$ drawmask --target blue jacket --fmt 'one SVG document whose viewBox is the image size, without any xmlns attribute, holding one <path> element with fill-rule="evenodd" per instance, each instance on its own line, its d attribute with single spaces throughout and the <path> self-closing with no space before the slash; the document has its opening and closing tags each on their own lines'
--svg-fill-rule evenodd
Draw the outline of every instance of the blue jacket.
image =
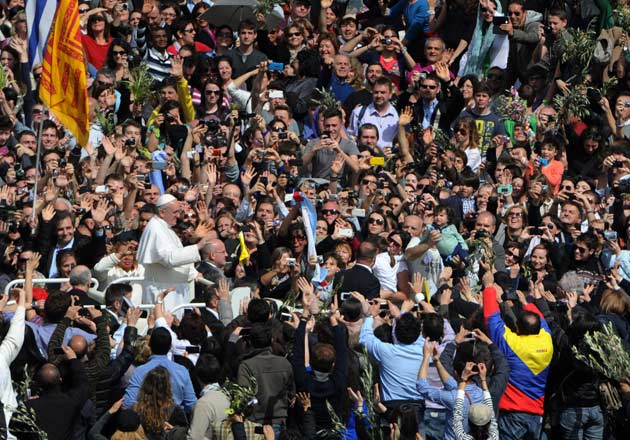
<svg viewBox="0 0 630 440">
<path fill-rule="evenodd" d="M 427 0 L 418 0 L 410 5 L 408 0 L 401 0 L 390 9 L 390 16 L 397 17 L 402 14 L 404 15 L 407 26 L 405 40 L 412 42 L 421 39 L 429 30 L 429 23 L 430 15 L 428 14 L 429 8 Z"/>
</svg>

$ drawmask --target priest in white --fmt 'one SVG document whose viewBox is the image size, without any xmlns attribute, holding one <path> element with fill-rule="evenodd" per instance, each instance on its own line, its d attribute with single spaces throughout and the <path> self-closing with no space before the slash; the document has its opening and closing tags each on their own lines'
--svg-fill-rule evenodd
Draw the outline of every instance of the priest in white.
<svg viewBox="0 0 630 440">
<path fill-rule="evenodd" d="M 176 290 L 164 298 L 164 309 L 168 311 L 177 305 L 189 302 L 193 296 L 193 290 L 190 285 L 198 277 L 198 272 L 194 267 L 194 263 L 200 261 L 199 250 L 208 243 L 208 238 L 204 237 L 197 244 L 184 247 L 176 233 L 171 229 L 176 223 L 183 211 L 178 200 L 170 194 L 164 194 L 157 199 L 158 215 L 153 216 L 144 230 L 139 243 L 138 252 L 138 260 L 145 268 L 143 291 L 143 304 L 155 304 L 159 293 L 173 286 Z"/>
</svg>

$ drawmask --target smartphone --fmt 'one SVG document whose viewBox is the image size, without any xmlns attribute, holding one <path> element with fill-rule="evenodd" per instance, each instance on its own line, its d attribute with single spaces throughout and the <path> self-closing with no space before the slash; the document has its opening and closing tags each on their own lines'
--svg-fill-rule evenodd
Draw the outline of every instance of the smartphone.
<svg viewBox="0 0 630 440">
<path fill-rule="evenodd" d="M 284 94 L 282 90 L 270 90 L 269 93 L 269 99 L 282 99 L 284 98 Z"/>
<path fill-rule="evenodd" d="M 353 230 L 350 228 L 342 228 L 339 230 L 339 234 L 341 237 L 352 238 L 354 234 L 353 235 Z"/>
<path fill-rule="evenodd" d="M 543 229 L 539 227 L 532 227 L 530 231 L 530 235 L 542 235 L 543 233 Z"/>
<path fill-rule="evenodd" d="M 145 319 L 147 319 L 149 316 L 149 311 L 145 309 L 144 309 L 141 311 L 140 318 Z"/>
<path fill-rule="evenodd" d="M 324 259 L 322 255 L 317 255 L 317 264 L 322 264 L 324 263 Z"/>
<path fill-rule="evenodd" d="M 185 351 L 189 354 L 199 354 L 201 350 L 202 349 L 198 346 L 187 346 L 186 348 L 185 346 Z"/>
<path fill-rule="evenodd" d="M 275 62 L 271 62 L 268 66 L 269 71 L 283 71 L 284 69 L 284 65 L 283 63 Z M 269 98 L 272 98 L 271 93 L 270 94 Z M 281 99 L 284 96 L 280 96 Z"/>
<path fill-rule="evenodd" d="M 612 241 L 616 241 L 618 237 L 618 235 L 616 231 L 612 230 L 605 230 L 604 232 L 604 236 L 606 240 Z"/>
<path fill-rule="evenodd" d="M 280 315 L 280 319 L 278 319 L 282 322 L 288 322 L 293 320 L 293 315 L 290 313 L 282 312 Z"/>
<path fill-rule="evenodd" d="M 365 217 L 366 215 L 366 210 L 364 209 L 357 208 L 353 209 L 351 213 L 353 217 Z"/>
<path fill-rule="evenodd" d="M 161 171 L 166 169 L 168 165 L 168 163 L 164 161 L 152 161 L 150 162 L 153 170 L 156 170 Z"/>
<path fill-rule="evenodd" d="M 190 159 L 194 159 L 196 152 L 194 151 L 188 151 L 187 154 L 187 158 Z"/>
<path fill-rule="evenodd" d="M 109 190 L 107 186 L 105 185 L 97 185 L 94 192 L 97 194 L 105 194 L 109 192 Z"/>
<path fill-rule="evenodd" d="M 213 148 L 212 151 L 212 156 L 214 157 L 218 157 L 222 155 L 222 151 L 221 148 Z"/>
<path fill-rule="evenodd" d="M 506 16 L 503 15 L 499 16 L 495 16 L 492 21 L 494 25 L 498 27 L 509 22 L 509 18 Z"/>
<path fill-rule="evenodd" d="M 341 291 L 340 296 L 341 301 L 344 301 L 350 297 L 351 297 L 351 293 L 349 292 L 342 292 Z"/>
<path fill-rule="evenodd" d="M 385 158 L 383 157 L 371 157 L 369 161 L 371 167 L 372 166 L 384 166 L 385 162 Z"/>
<path fill-rule="evenodd" d="M 240 332 L 240 336 L 249 336 L 251 332 L 251 327 L 243 327 Z"/>
<path fill-rule="evenodd" d="M 511 184 L 506 184 L 508 185 L 499 185 L 497 188 L 497 193 L 507 196 L 511 195 L 513 191 L 513 188 Z"/>
</svg>

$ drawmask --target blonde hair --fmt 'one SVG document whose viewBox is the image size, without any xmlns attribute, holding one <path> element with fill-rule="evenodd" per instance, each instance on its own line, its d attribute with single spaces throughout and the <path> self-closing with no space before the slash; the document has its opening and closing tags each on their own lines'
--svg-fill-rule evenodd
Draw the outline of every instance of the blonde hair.
<svg viewBox="0 0 630 440">
<path fill-rule="evenodd" d="M 607 289 L 603 293 L 600 302 L 600 308 L 603 313 L 611 313 L 620 315 L 626 312 L 630 307 L 630 298 L 623 292 Z"/>
<path fill-rule="evenodd" d="M 111 436 L 111 440 L 147 440 L 147 437 L 141 424 L 136 431 L 132 432 L 127 432 L 117 431 Z"/>
</svg>

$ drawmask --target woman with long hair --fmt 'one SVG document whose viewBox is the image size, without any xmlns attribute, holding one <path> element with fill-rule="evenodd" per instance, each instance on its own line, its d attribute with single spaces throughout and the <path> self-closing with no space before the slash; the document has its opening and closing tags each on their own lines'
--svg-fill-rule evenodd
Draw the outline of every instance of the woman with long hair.
<svg viewBox="0 0 630 440">
<path fill-rule="evenodd" d="M 149 372 L 145 377 L 140 388 L 137 401 L 133 408 L 139 416 L 148 439 L 152 440 L 162 439 L 167 428 L 182 427 L 188 426 L 187 418 L 182 408 L 175 404 L 172 393 L 170 373 L 165 367 L 159 366 Z"/>
<path fill-rule="evenodd" d="M 473 172 L 477 173 L 481 164 L 481 154 L 479 148 L 479 134 L 476 125 L 475 120 L 469 117 L 464 117 L 457 122 L 451 142 L 456 148 L 465 152 L 467 157 L 467 165 L 471 168 Z"/>
<path fill-rule="evenodd" d="M 489 67 L 497 66 L 503 69 L 507 67 L 507 57 L 509 49 L 509 41 L 507 33 L 495 33 L 493 21 L 494 17 L 502 14 L 502 7 L 501 2 L 494 0 L 481 0 L 479 4 L 477 15 L 475 28 L 467 50 L 461 57 L 458 75 L 462 77 L 468 75 L 484 76 Z"/>
<path fill-rule="evenodd" d="M 111 44 L 108 50 L 105 62 L 106 66 L 115 72 L 116 76 L 116 81 L 120 81 L 125 79 L 129 79 L 130 59 L 132 52 L 131 46 L 125 41 L 121 39 L 114 39 Z"/>
<path fill-rule="evenodd" d="M 87 34 L 82 35 L 82 43 L 85 50 L 86 56 L 89 64 L 93 66 L 96 70 L 100 70 L 104 65 L 112 39 L 110 35 L 110 26 L 104 14 L 98 13 L 90 16 L 88 20 L 87 29 Z"/>
</svg>

